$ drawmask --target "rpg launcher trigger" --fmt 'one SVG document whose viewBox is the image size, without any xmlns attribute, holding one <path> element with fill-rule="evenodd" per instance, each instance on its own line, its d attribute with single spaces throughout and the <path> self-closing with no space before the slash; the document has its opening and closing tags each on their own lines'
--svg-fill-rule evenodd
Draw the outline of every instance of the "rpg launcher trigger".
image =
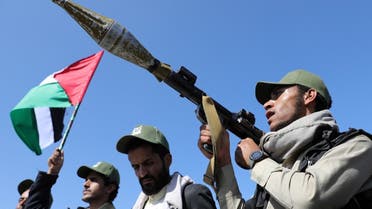
<svg viewBox="0 0 372 209">
<path fill-rule="evenodd" d="M 228 127 L 230 123 L 231 124 L 237 123 L 244 124 L 254 124 L 255 122 L 255 117 L 253 113 L 249 112 L 248 112 L 244 109 L 243 109 L 239 111 L 239 112 L 231 114 L 231 118 L 227 120 L 222 117 L 219 117 L 222 125 L 225 127 Z M 202 106 L 200 104 L 195 111 L 196 116 L 199 121 L 203 124 L 207 124 L 205 113 Z M 204 149 L 211 154 L 213 153 L 213 149 L 211 144 L 203 144 L 203 149 Z M 254 141 L 258 144 L 259 144 L 259 138 L 255 137 L 257 138 L 253 138 Z M 261 135 L 262 134 L 258 135 L 261 136 Z"/>
</svg>

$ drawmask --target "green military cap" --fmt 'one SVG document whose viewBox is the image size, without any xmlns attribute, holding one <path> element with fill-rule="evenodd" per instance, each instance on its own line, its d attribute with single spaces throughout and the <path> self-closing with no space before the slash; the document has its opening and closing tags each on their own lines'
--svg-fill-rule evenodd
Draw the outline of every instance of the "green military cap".
<svg viewBox="0 0 372 209">
<path fill-rule="evenodd" d="M 311 88 L 315 89 L 325 100 L 329 109 L 331 107 L 332 101 L 330 94 L 325 84 L 322 79 L 318 76 L 305 70 L 299 69 L 300 70 L 295 70 L 288 73 L 278 82 L 268 82 L 262 81 L 257 83 L 255 91 L 256 98 L 262 105 L 269 100 L 273 89 L 279 86 L 298 85 L 302 85 Z"/>
<path fill-rule="evenodd" d="M 77 175 L 80 177 L 85 179 L 89 174 L 89 173 L 93 171 L 101 174 L 108 178 L 110 182 L 115 183 L 118 185 L 119 185 L 120 181 L 120 176 L 118 170 L 111 164 L 106 162 L 100 161 L 91 167 L 87 166 L 81 166 L 77 171 Z"/>
<path fill-rule="evenodd" d="M 132 130 L 131 134 L 121 137 L 118 142 L 116 147 L 119 152 L 123 153 L 128 154 L 128 149 L 131 144 L 136 141 L 141 140 L 149 142 L 153 144 L 159 144 L 166 148 L 169 152 L 169 145 L 164 135 L 156 127 L 144 125 L 139 125 Z"/>
<path fill-rule="evenodd" d="M 34 181 L 30 179 L 26 179 L 22 181 L 18 184 L 18 188 L 17 188 L 20 195 L 22 195 L 22 193 L 29 189 L 34 182 Z"/>
</svg>

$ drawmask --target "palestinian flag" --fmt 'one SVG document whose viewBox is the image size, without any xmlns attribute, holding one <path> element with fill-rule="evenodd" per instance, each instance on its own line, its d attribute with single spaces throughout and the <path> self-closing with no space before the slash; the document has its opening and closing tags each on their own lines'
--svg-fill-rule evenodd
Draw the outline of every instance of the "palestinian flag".
<svg viewBox="0 0 372 209">
<path fill-rule="evenodd" d="M 103 50 L 97 53 L 74 63 L 58 72 L 56 72 L 44 79 L 40 84 L 29 91 L 25 96 L 12 110 L 10 115 L 13 126 L 17 134 L 28 147 L 38 155 L 42 154 L 41 150 L 61 139 L 64 126 L 64 121 L 65 111 L 67 107 L 75 106 L 80 104 L 83 98 L 92 77 L 100 61 L 104 51 Z"/>
</svg>

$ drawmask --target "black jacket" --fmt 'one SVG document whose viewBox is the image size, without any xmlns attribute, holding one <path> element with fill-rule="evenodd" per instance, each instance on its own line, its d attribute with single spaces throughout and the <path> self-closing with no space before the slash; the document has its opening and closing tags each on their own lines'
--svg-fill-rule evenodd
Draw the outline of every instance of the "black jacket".
<svg viewBox="0 0 372 209">
<path fill-rule="evenodd" d="M 50 209 L 52 204 L 53 198 L 52 200 L 51 189 L 52 187 L 55 183 L 58 177 L 57 175 L 52 175 L 48 174 L 45 172 L 39 171 L 39 172 L 34 183 L 31 185 L 28 199 L 26 201 L 25 205 L 22 209 Z"/>
<path fill-rule="evenodd" d="M 183 189 L 183 209 L 216 209 L 215 202 L 212 195 L 210 191 L 206 186 L 199 184 L 187 184 Z"/>
</svg>

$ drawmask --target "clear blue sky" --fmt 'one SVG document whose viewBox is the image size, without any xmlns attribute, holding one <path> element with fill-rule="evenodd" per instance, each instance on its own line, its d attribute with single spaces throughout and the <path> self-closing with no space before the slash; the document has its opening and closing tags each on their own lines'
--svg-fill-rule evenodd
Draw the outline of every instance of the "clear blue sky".
<svg viewBox="0 0 372 209">
<path fill-rule="evenodd" d="M 231 111 L 238 111 L 243 108 L 254 113 L 257 121 L 256 126 L 268 131 L 263 109 L 255 99 L 254 90 L 256 82 L 261 80 L 276 81 L 289 71 L 299 68 L 306 69 L 321 76 L 328 86 L 334 101 L 332 111 L 343 131 L 351 126 L 372 132 L 370 120 L 372 113 L 370 91 L 372 71 L 372 5 L 371 1 L 317 0 L 279 0 L 256 1 L 248 0 L 224 1 L 199 0 L 177 1 L 172 0 L 154 1 L 75 0 L 77 3 L 116 20 L 129 29 L 156 58 L 171 65 L 175 72 L 183 65 L 190 69 L 198 77 L 196 85 Z M 131 208 L 141 189 L 125 155 L 118 153 L 115 148 L 117 140 L 138 124 L 156 125 L 167 136 L 173 155 L 171 170 L 190 176 L 200 183 L 208 162 L 201 154 L 196 146 L 200 124 L 194 114 L 195 106 L 186 99 L 180 98 L 178 94 L 164 83 L 160 83 L 147 71 L 109 53 L 105 52 L 81 106 L 65 147 L 65 162 L 57 182 L 53 188 L 54 202 L 53 208 L 74 208 L 87 205 L 81 201 L 83 180 L 75 174 L 80 165 L 92 165 L 101 160 L 113 163 L 120 170 L 122 182 L 118 196 L 114 203 L 119 208 Z M 23 178 L 34 178 L 39 170 L 47 170 L 47 159 L 58 144 L 53 145 L 44 150 L 42 156 L 37 156 L 26 147 L 13 130 L 9 115 L 11 110 L 31 88 L 37 85 L 48 75 L 82 58 L 102 50 L 66 12 L 49 0 L 35 1 L 0 1 L 1 31 L 0 35 L 1 45 L 0 55 L 2 63 L 0 88 L 3 97 L 0 107 L 1 126 L 0 131 L 0 159 L 2 167 L 0 179 L 3 190 L 1 208 L 14 208 L 18 198 L 16 187 Z M 240 169 L 234 164 L 236 174 L 243 197 L 249 197 L 255 188 L 248 171 Z M 231 134 L 232 152 L 239 139 Z"/>
</svg>

